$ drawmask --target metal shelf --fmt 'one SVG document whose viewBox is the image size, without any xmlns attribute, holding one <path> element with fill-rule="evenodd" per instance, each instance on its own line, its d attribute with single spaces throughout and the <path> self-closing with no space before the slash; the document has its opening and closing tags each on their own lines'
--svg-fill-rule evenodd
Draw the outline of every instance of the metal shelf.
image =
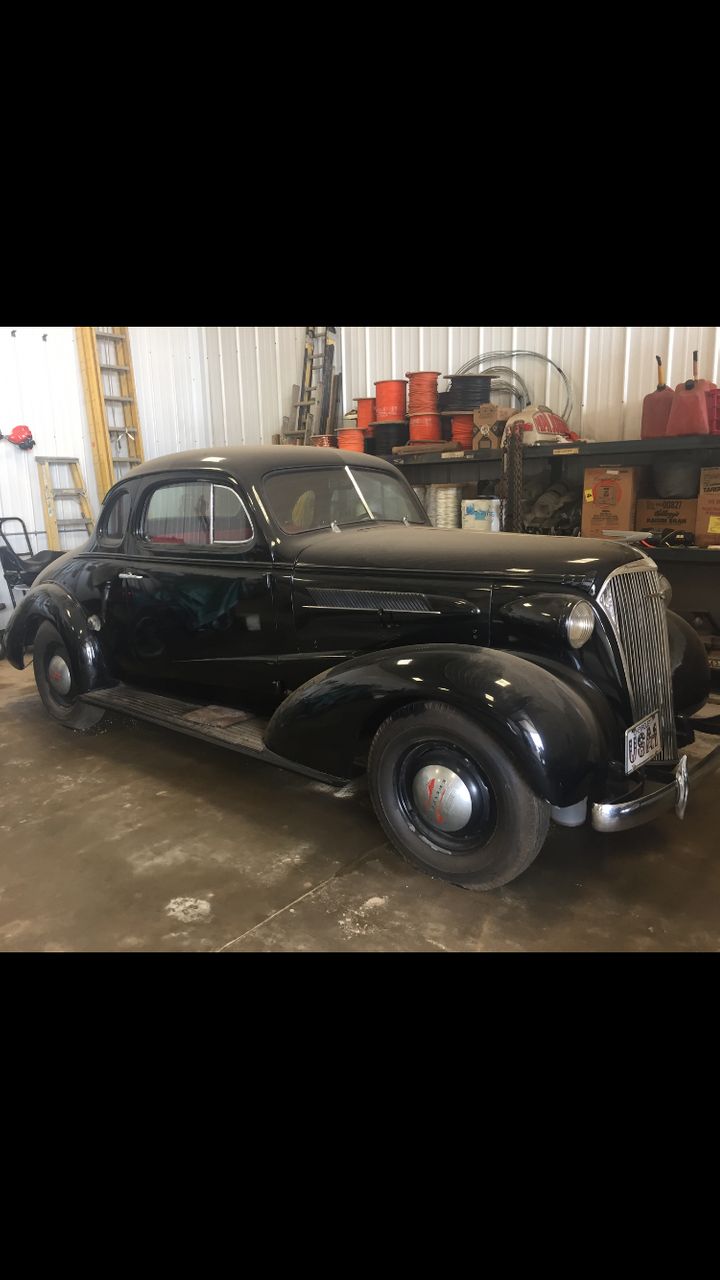
<svg viewBox="0 0 720 1280">
<path fill-rule="evenodd" d="M 642 550 L 651 558 L 660 563 L 672 564 L 679 563 L 702 565 L 704 567 L 714 562 L 720 567 L 720 552 L 702 548 L 685 548 L 681 547 L 675 548 L 654 548 L 640 546 Z"/>
<path fill-rule="evenodd" d="M 528 445 L 525 456 L 529 460 L 536 458 L 574 457 L 602 460 L 610 458 L 622 465 L 649 465 L 662 458 L 673 459 L 679 454 L 690 454 L 690 460 L 700 465 L 720 465 L 720 435 L 707 436 L 687 436 L 653 440 L 584 441 L 566 445 Z M 441 450 L 436 453 L 392 458 L 395 464 L 402 467 L 424 465 L 461 467 L 469 463 L 486 465 L 499 462 L 500 455 L 498 450 L 466 451 L 455 461 L 441 458 Z"/>
</svg>

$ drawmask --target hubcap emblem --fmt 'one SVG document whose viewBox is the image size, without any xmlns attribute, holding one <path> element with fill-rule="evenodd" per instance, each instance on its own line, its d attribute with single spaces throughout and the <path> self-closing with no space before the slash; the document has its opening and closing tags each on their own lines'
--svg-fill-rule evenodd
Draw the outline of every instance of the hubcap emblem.
<svg viewBox="0 0 720 1280">
<path fill-rule="evenodd" d="M 461 830 L 469 821 L 472 811 L 472 798 L 469 790 L 461 778 L 447 766 L 429 765 L 419 771 L 413 782 L 413 795 L 416 806 L 426 821 L 441 831 L 452 833 Z"/>
<path fill-rule="evenodd" d="M 48 678 L 52 685 L 61 696 L 67 696 L 71 688 L 71 674 L 68 666 L 64 659 L 59 655 L 55 654 L 50 661 L 48 668 Z"/>
</svg>

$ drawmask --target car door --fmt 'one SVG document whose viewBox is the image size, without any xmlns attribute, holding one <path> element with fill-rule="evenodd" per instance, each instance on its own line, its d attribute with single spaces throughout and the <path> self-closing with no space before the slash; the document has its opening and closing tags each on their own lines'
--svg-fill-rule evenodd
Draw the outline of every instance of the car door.
<svg viewBox="0 0 720 1280">
<path fill-rule="evenodd" d="M 148 478 L 137 497 L 117 574 L 110 586 L 106 605 L 105 640 L 114 667 L 124 680 L 135 682 L 200 684 L 239 691 L 272 685 L 277 661 L 276 631 L 271 557 L 264 536 L 254 524 L 238 482 L 228 475 L 176 471 Z"/>
</svg>

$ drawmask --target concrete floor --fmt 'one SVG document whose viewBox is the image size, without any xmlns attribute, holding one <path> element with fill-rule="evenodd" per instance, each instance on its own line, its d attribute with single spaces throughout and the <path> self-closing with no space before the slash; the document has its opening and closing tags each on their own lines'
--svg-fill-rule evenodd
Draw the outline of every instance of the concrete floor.
<svg viewBox="0 0 720 1280">
<path fill-rule="evenodd" d="M 720 785 L 709 782 L 693 797 L 684 823 L 672 819 L 617 837 L 553 828 L 543 852 L 526 874 L 505 889 L 479 894 L 459 890 L 412 871 L 387 845 L 364 793 L 339 799 L 330 788 L 163 729 L 119 718 L 90 737 L 73 733 L 50 721 L 37 695 L 31 670 L 20 673 L 0 661 L 0 951 L 394 951 L 687 951 L 720 949 Z"/>
</svg>

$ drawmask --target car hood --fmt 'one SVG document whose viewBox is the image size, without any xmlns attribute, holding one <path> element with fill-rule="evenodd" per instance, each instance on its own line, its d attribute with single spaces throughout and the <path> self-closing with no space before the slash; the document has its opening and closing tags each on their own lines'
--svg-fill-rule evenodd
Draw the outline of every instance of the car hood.
<svg viewBox="0 0 720 1280">
<path fill-rule="evenodd" d="M 318 532 L 311 535 L 293 557 L 297 571 L 320 569 L 377 572 L 417 573 L 424 576 L 451 574 L 476 578 L 511 580 L 535 579 L 578 585 L 594 592 L 615 568 L 648 558 L 643 553 L 627 544 L 607 540 L 505 533 L 483 534 L 467 530 L 378 523 L 366 527 L 345 529 L 339 532 Z"/>
</svg>

